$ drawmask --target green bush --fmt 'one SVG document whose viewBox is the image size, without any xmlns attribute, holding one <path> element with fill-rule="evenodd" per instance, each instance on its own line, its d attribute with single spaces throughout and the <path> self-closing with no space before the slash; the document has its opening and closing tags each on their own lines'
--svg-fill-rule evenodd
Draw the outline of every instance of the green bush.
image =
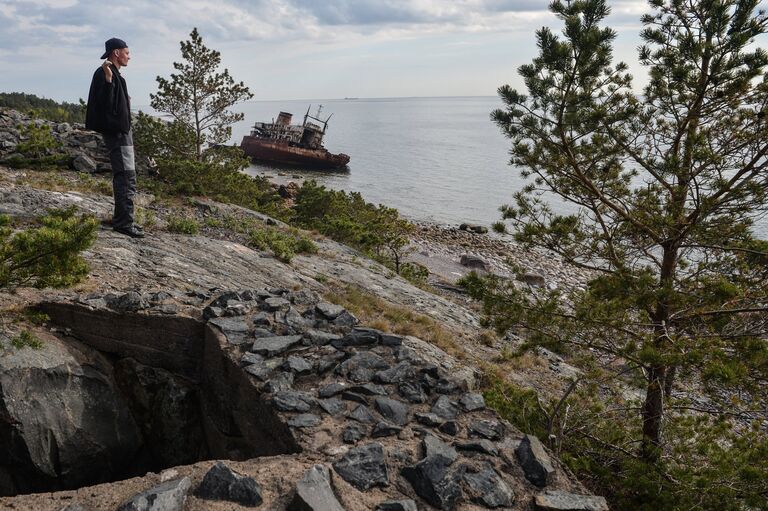
<svg viewBox="0 0 768 511">
<path fill-rule="evenodd" d="M 34 349 L 41 349 L 43 345 L 42 341 L 28 330 L 24 330 L 12 338 L 10 342 L 13 347 L 17 349 L 22 349 L 26 347 Z"/>
<path fill-rule="evenodd" d="M 64 210 L 52 210 L 46 215 L 38 219 L 38 226 L 22 230 L 15 230 L 10 218 L 0 214 L 0 288 L 12 288 L 20 286 L 49 287 L 64 287 L 78 282 L 87 275 L 88 267 L 80 253 L 92 245 L 96 237 L 99 222 L 93 216 L 77 215 L 74 207 Z"/>
<path fill-rule="evenodd" d="M 424 266 L 420 264 L 411 262 L 406 262 L 401 265 L 400 270 L 400 275 L 409 281 L 417 285 L 422 286 L 426 284 L 429 276 L 429 270 Z"/>
<path fill-rule="evenodd" d="M 42 124 L 38 125 L 33 122 L 28 124 L 18 126 L 21 139 L 15 150 L 18 154 L 5 159 L 3 163 L 14 168 L 24 168 L 45 169 L 68 166 L 72 158 L 63 152 L 63 146 L 52 134 L 50 126 Z"/>
<path fill-rule="evenodd" d="M 359 249 L 394 269 L 399 274 L 409 240 L 409 236 L 415 228 L 413 224 L 400 217 L 396 209 L 365 202 L 360 193 L 330 190 L 311 180 L 305 182 L 298 191 L 292 210 L 292 223 L 303 228 L 316 230 L 336 240 Z"/>
<path fill-rule="evenodd" d="M 199 233 L 200 225 L 195 219 L 182 216 L 173 216 L 168 218 L 168 224 L 167 228 L 169 232 L 191 235 L 195 235 Z"/>
<path fill-rule="evenodd" d="M 296 232 L 286 233 L 276 229 L 259 229 L 257 228 L 250 231 L 250 241 L 251 245 L 260 250 L 271 250 L 277 259 L 289 264 L 297 253 L 316 253 L 318 249 L 314 242 Z"/>
</svg>

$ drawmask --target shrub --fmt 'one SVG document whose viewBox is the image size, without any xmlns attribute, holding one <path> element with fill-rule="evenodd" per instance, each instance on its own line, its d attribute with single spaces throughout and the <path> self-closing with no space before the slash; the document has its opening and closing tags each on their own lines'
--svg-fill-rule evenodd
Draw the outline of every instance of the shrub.
<svg viewBox="0 0 768 511">
<path fill-rule="evenodd" d="M 26 347 L 34 349 L 41 349 L 43 345 L 42 341 L 28 330 L 24 330 L 12 338 L 10 342 L 13 347 L 17 349 L 22 349 Z"/>
<path fill-rule="evenodd" d="M 312 241 L 296 232 L 286 233 L 276 229 L 259 229 L 257 228 L 250 231 L 250 242 L 252 246 L 261 250 L 271 250 L 276 258 L 286 263 L 290 263 L 296 253 L 317 253 L 317 247 Z"/>
<path fill-rule="evenodd" d="M 50 125 L 32 123 L 17 126 L 21 136 L 21 140 L 15 150 L 18 154 L 3 160 L 7 165 L 14 168 L 27 168 L 44 169 L 68 166 L 71 159 L 67 154 L 63 153 L 63 146 L 52 134 Z"/>
<path fill-rule="evenodd" d="M 415 228 L 413 224 L 400 217 L 396 209 L 365 202 L 360 193 L 330 190 L 310 180 L 305 182 L 298 191 L 292 211 L 292 222 L 300 227 L 316 230 L 336 240 L 359 249 L 400 273 L 403 258 L 407 252 L 409 236 Z"/>
<path fill-rule="evenodd" d="M 198 234 L 200 226 L 196 220 L 192 218 L 181 216 L 173 216 L 168 219 L 168 232 L 177 233 L 190 235 L 194 235 Z"/>
<path fill-rule="evenodd" d="M 88 266 L 79 253 L 92 245 L 96 237 L 98 222 L 93 216 L 77 215 L 74 207 L 64 210 L 52 210 L 38 220 L 38 226 L 23 230 L 14 230 L 10 217 L 0 214 L 0 284 L 0 288 L 10 288 L 29 285 L 36 287 L 64 287 L 78 282 L 87 275 Z"/>
<path fill-rule="evenodd" d="M 424 266 L 420 264 L 412 262 L 406 262 L 401 265 L 400 270 L 400 274 L 402 277 L 415 284 L 421 286 L 425 285 L 429 276 L 429 270 Z"/>
</svg>

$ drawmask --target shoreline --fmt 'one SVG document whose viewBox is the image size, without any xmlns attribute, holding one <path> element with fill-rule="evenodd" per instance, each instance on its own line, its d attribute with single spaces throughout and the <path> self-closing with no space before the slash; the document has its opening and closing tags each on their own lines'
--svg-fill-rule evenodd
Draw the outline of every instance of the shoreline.
<svg viewBox="0 0 768 511">
<path fill-rule="evenodd" d="M 430 273 L 430 283 L 451 287 L 461 278 L 474 270 L 491 273 L 505 278 L 516 279 L 512 265 L 518 265 L 524 274 L 529 276 L 549 289 L 562 288 L 569 290 L 585 286 L 591 272 L 570 266 L 553 253 L 536 248 L 526 249 L 512 239 L 512 234 L 501 235 L 490 230 L 483 234 L 460 229 L 459 225 L 413 218 L 400 212 L 401 216 L 417 226 L 403 261 L 417 263 L 427 268 Z M 277 188 L 283 186 L 289 189 L 301 186 L 306 177 L 279 170 L 276 174 L 259 173 Z M 469 265 L 462 264 L 462 256 L 470 256 Z"/>
</svg>

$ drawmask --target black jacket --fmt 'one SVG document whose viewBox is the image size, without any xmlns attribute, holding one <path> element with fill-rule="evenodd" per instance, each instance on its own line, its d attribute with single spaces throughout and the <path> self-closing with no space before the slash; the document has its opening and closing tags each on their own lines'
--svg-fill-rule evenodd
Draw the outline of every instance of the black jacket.
<svg viewBox="0 0 768 511">
<path fill-rule="evenodd" d="M 86 115 L 86 129 L 92 130 L 103 133 L 128 133 L 131 126 L 130 101 L 125 80 L 114 65 L 111 66 L 113 78 L 111 83 L 106 82 L 104 70 L 100 67 L 94 72 L 89 93 Z"/>
</svg>

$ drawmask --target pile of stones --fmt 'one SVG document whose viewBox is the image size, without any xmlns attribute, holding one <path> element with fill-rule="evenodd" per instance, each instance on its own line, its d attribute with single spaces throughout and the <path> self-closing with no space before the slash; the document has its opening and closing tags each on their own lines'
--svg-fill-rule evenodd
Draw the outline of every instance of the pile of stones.
<svg viewBox="0 0 768 511">
<path fill-rule="evenodd" d="M 221 332 L 222 343 L 268 402 L 276 409 L 305 450 L 317 449 L 317 432 L 333 439 L 320 448 L 331 455 L 330 463 L 313 467 L 296 486 L 294 509 L 342 509 L 335 502 L 327 473 L 330 469 L 360 492 L 383 487 L 395 498 L 380 503 L 376 509 L 384 510 L 425 508 L 455 509 L 465 502 L 486 508 L 527 508 L 531 501 L 521 502 L 522 495 L 533 495 L 535 509 L 607 510 L 603 498 L 579 495 L 560 489 L 573 487 L 535 436 L 522 435 L 486 407 L 482 394 L 470 391 L 471 379 L 456 379 L 456 365 L 434 357 L 424 357 L 423 341 L 358 326 L 356 317 L 341 306 L 318 300 L 312 291 L 265 290 L 223 293 L 204 308 L 204 317 Z"/>
</svg>

